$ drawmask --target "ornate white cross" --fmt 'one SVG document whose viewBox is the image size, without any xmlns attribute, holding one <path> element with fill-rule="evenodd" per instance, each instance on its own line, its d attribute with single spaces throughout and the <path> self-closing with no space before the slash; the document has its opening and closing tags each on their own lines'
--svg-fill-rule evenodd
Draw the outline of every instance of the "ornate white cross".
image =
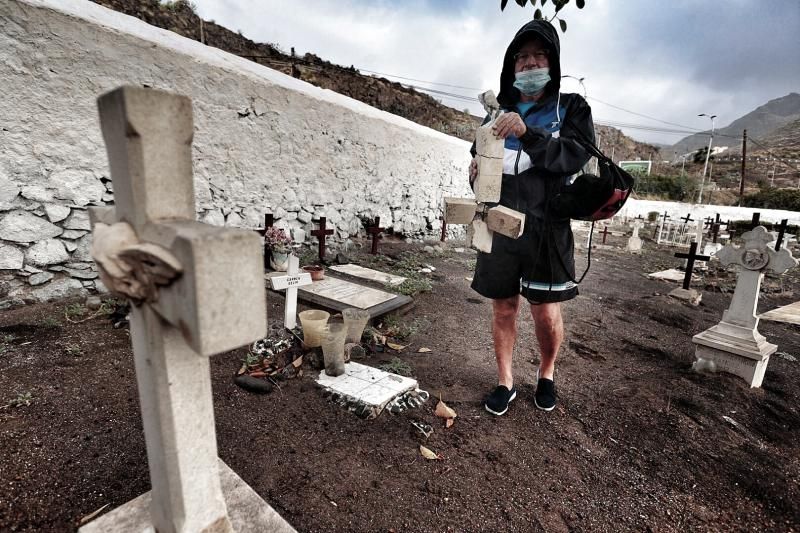
<svg viewBox="0 0 800 533">
<path fill-rule="evenodd" d="M 131 333 L 152 488 L 150 513 L 154 530 L 162 532 L 219 532 L 232 531 L 220 483 L 208 357 L 249 343 L 266 335 L 266 305 L 259 237 L 253 232 L 196 223 L 191 154 L 193 124 L 190 98 L 150 89 L 123 87 L 98 98 L 102 130 L 107 148 L 115 194 L 115 208 L 96 208 L 90 212 L 96 235 L 92 252 L 108 288 L 132 298 Z"/>
<path fill-rule="evenodd" d="M 765 271 L 781 274 L 799 263 L 786 248 L 776 251 L 767 245 L 775 239 L 762 225 L 743 234 L 744 245 L 738 248 L 730 242 L 715 254 L 723 266 L 736 265 L 740 266 L 735 290 L 729 307 L 724 313 L 720 323 L 694 336 L 692 340 L 696 345 L 696 358 L 713 361 L 717 369 L 735 374 L 743 378 L 753 387 L 761 386 L 770 355 L 777 350 L 777 346 L 768 342 L 757 330 L 759 320 L 756 311 L 761 282 Z"/>
<path fill-rule="evenodd" d="M 296 325 L 297 301 L 298 287 L 309 285 L 313 283 L 310 274 L 306 272 L 302 273 L 299 272 L 299 260 L 295 255 L 291 254 L 288 260 L 288 267 L 286 275 L 280 275 L 269 277 L 273 290 L 286 290 L 285 303 L 285 328 L 292 330 Z"/>
</svg>

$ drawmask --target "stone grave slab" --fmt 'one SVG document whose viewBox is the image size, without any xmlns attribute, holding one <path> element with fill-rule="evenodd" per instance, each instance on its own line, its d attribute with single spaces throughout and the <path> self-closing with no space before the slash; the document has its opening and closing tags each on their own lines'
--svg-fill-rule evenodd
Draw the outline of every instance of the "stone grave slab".
<svg viewBox="0 0 800 533">
<path fill-rule="evenodd" d="M 279 533 L 292 533 L 296 531 L 275 511 L 242 479 L 220 459 L 218 465 L 221 488 L 228 507 L 230 523 L 234 531 L 241 533 L 269 531 Z M 80 533 L 105 533 L 111 531 L 121 531 L 142 532 L 153 531 L 150 518 L 151 492 L 147 492 L 80 528 Z"/>
<path fill-rule="evenodd" d="M 360 265 L 350 263 L 348 264 L 331 266 L 330 269 L 339 273 L 358 278 L 394 286 L 402 284 L 407 278 L 360 266 Z"/>
<path fill-rule="evenodd" d="M 800 301 L 788 305 L 780 307 L 758 315 L 758 318 L 765 320 L 800 325 Z"/>
<path fill-rule="evenodd" d="M 363 404 L 377 414 L 391 401 L 404 393 L 415 390 L 419 383 L 414 379 L 394 374 L 372 367 L 354 362 L 345 363 L 345 373 L 339 376 L 333 377 L 329 376 L 322 370 L 317 380 L 317 384 L 331 393 L 338 394 L 345 397 L 349 400 Z"/>
<path fill-rule="evenodd" d="M 299 288 L 298 297 L 303 301 L 340 312 L 344 309 L 354 307 L 368 311 L 373 318 L 406 306 L 412 303 L 413 299 L 408 296 L 395 294 L 362 285 L 338 278 L 327 276 L 322 280 L 316 281 L 310 285 Z"/>
<path fill-rule="evenodd" d="M 649 274 L 648 273 L 648 278 L 653 279 L 658 279 L 662 280 L 671 281 L 682 282 L 685 277 L 685 272 L 681 271 L 677 269 L 669 269 Z M 692 278 L 693 281 L 700 280 L 697 276 L 693 275 Z"/>
</svg>

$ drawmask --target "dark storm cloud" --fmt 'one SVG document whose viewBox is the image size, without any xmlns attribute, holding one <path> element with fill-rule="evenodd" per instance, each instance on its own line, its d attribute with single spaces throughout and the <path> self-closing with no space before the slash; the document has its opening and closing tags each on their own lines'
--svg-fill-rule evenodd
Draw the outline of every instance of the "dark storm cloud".
<svg viewBox="0 0 800 533">
<path fill-rule="evenodd" d="M 675 76 L 684 76 L 687 80 L 714 89 L 733 90 L 761 83 L 772 86 L 800 88 L 800 2 L 796 0 L 742 1 L 715 2 L 683 0 L 666 2 L 658 9 L 642 9 L 641 1 L 614 3 L 612 9 L 619 12 L 617 20 L 625 31 L 626 48 L 647 62 L 656 61 L 662 68 L 672 70 Z"/>
</svg>

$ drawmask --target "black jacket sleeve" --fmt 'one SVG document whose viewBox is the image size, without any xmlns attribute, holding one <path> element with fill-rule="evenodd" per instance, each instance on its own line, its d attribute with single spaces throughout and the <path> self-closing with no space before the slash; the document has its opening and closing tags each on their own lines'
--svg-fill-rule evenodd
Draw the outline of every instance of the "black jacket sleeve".
<svg viewBox="0 0 800 533">
<path fill-rule="evenodd" d="M 572 94 L 566 103 L 565 110 L 559 137 L 554 137 L 542 128 L 534 127 L 529 127 L 520 139 L 524 151 L 529 155 L 534 168 L 547 171 L 552 174 L 560 176 L 575 174 L 589 161 L 590 155 L 577 139 L 585 137 L 594 143 L 595 139 L 591 109 L 586 101 L 580 95 Z M 562 102 L 564 102 L 566 95 L 562 95 Z M 580 137 L 576 131 L 584 135 Z"/>
</svg>

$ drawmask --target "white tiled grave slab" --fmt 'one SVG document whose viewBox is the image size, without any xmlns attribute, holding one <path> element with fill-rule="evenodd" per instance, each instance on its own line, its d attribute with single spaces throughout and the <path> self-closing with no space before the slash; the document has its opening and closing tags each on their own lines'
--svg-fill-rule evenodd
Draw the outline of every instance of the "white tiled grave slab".
<svg viewBox="0 0 800 533">
<path fill-rule="evenodd" d="M 325 279 L 315 282 L 311 285 L 302 287 L 299 290 L 301 295 L 305 293 L 315 295 L 340 302 L 348 306 L 363 309 L 367 309 L 374 306 L 393 299 L 398 296 L 396 295 L 354 283 L 336 278 L 326 277 Z"/>
<path fill-rule="evenodd" d="M 330 390 L 349 397 L 374 407 L 384 407 L 388 402 L 406 392 L 417 388 L 418 382 L 414 379 L 386 372 L 382 370 L 357 363 L 351 362 L 345 364 L 345 373 L 336 377 L 329 376 L 322 370 L 317 380 L 318 385 Z"/>
<path fill-rule="evenodd" d="M 330 267 L 331 270 L 359 278 L 388 284 L 394 286 L 402 284 L 407 278 L 383 272 L 353 264 L 345 264 L 343 265 L 334 265 Z"/>
<path fill-rule="evenodd" d="M 658 279 L 670 281 L 682 282 L 685 277 L 685 272 L 675 269 L 669 269 L 667 270 L 661 271 L 649 274 L 648 273 L 648 277 L 652 279 Z M 692 281 L 696 281 L 700 278 L 693 274 L 692 277 Z"/>
<path fill-rule="evenodd" d="M 765 320 L 800 325 L 800 301 L 788 305 L 780 307 L 758 315 L 759 318 Z"/>
</svg>

